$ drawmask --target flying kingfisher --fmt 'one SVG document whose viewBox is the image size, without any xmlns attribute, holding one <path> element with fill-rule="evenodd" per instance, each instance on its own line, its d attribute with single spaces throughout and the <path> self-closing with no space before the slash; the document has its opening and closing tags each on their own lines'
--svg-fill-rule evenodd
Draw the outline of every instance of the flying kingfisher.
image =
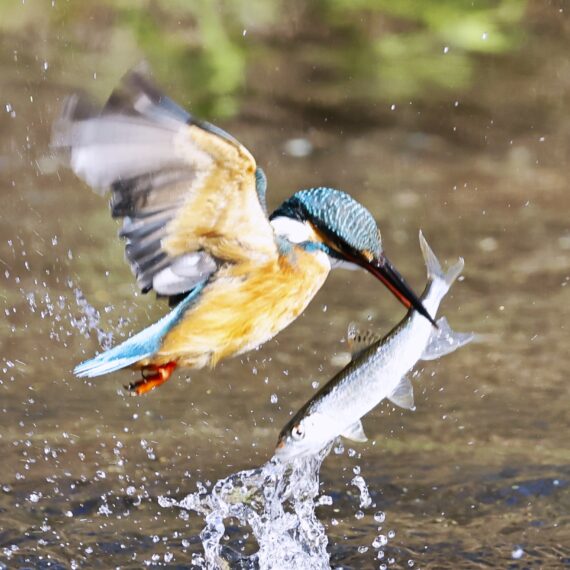
<svg viewBox="0 0 570 570">
<path fill-rule="evenodd" d="M 298 191 L 268 216 L 265 200 L 267 179 L 248 150 L 227 132 L 188 113 L 160 91 L 143 71 L 135 70 L 127 74 L 101 111 L 80 95 L 69 97 L 54 128 L 52 146 L 65 151 L 70 168 L 93 189 L 111 192 L 111 216 L 124 219 L 119 235 L 126 241 L 126 257 L 144 294 L 151 291 L 167 299 L 172 310 L 158 321 L 118 345 L 77 366 L 74 371 L 78 377 L 94 377 L 129 367 L 140 370 L 142 378 L 127 387 L 140 395 L 166 382 L 176 367 L 211 367 L 224 358 L 249 351 L 268 341 L 299 316 L 323 284 L 332 267 L 364 268 L 384 283 L 405 307 L 412 307 L 434 323 L 422 303 L 383 253 L 380 233 L 370 212 L 344 192 L 323 186 Z"/>
</svg>

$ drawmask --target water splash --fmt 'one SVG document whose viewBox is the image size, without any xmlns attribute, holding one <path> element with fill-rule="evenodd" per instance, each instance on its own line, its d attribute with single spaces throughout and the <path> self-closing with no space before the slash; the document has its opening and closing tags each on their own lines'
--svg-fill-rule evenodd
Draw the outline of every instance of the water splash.
<svg viewBox="0 0 570 570">
<path fill-rule="evenodd" d="M 368 487 L 363 477 L 359 473 L 352 479 L 351 484 L 357 487 L 360 493 L 360 508 L 368 508 L 372 504 L 372 500 L 369 492 Z"/>
<path fill-rule="evenodd" d="M 80 318 L 71 318 L 71 324 L 85 336 L 88 337 L 90 331 L 95 330 L 100 347 L 104 350 L 111 348 L 113 341 L 113 333 L 105 331 L 100 327 L 100 313 L 88 302 L 80 288 L 75 288 L 74 291 L 76 303 L 81 313 Z"/>
<path fill-rule="evenodd" d="M 79 316 L 72 306 L 67 295 L 59 295 L 55 300 L 45 288 L 39 288 L 34 291 L 27 291 L 21 288 L 22 293 L 31 312 L 39 314 L 40 318 L 51 322 L 50 338 L 60 342 L 62 337 L 72 336 L 72 329 L 82 334 L 85 338 L 89 338 L 92 331 L 95 331 L 100 346 L 104 351 L 113 345 L 113 332 L 103 330 L 100 323 L 100 313 L 89 303 L 80 289 L 74 286 L 72 281 L 68 281 L 67 285 L 73 292 Z M 71 329 L 65 327 L 66 322 L 70 325 Z M 115 328 L 119 328 L 122 323 L 118 323 Z"/>
<path fill-rule="evenodd" d="M 200 535 L 204 551 L 203 561 L 200 565 L 207 568 L 301 568 L 309 570 L 330 569 L 327 547 L 328 541 L 324 527 L 315 514 L 315 506 L 330 503 L 330 496 L 323 501 L 317 498 L 319 491 L 319 473 L 321 465 L 331 448 L 332 444 L 313 457 L 296 459 L 291 463 L 285 464 L 273 459 L 260 468 L 241 471 L 218 481 L 209 492 L 203 486 L 180 501 L 163 497 L 159 499 L 161 507 L 177 507 L 200 514 L 206 523 Z M 221 543 L 225 534 L 227 519 L 238 520 L 241 526 L 250 528 L 259 548 L 255 553 L 247 555 Z"/>
</svg>

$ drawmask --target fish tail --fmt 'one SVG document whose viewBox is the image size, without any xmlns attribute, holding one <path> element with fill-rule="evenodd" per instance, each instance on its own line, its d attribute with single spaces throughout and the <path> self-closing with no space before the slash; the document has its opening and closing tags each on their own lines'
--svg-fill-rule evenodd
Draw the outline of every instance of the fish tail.
<svg viewBox="0 0 570 570">
<path fill-rule="evenodd" d="M 445 272 L 443 270 L 439 261 L 425 239 L 420 229 L 419 236 L 420 245 L 427 269 L 428 280 L 441 285 L 443 295 L 447 292 L 451 286 L 461 273 L 464 266 L 464 260 L 461 258 Z"/>
</svg>

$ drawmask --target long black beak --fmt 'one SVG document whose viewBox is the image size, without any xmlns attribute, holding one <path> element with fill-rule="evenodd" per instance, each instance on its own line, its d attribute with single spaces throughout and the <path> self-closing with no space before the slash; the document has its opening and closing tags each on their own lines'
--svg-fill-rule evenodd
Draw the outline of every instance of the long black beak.
<svg viewBox="0 0 570 570">
<path fill-rule="evenodd" d="M 432 325 L 437 328 L 437 324 L 428 312 L 417 295 L 413 291 L 401 275 L 386 257 L 382 254 L 379 258 L 375 258 L 370 261 L 365 261 L 358 263 L 382 282 L 406 308 L 412 308 L 429 320 Z"/>
</svg>

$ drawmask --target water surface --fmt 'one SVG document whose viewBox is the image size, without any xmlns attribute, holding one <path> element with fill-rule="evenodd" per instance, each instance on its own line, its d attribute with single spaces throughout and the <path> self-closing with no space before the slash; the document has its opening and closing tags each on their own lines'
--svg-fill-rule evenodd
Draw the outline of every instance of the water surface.
<svg viewBox="0 0 570 570">
<path fill-rule="evenodd" d="M 332 567 L 511 568 L 556 568 L 570 565 L 570 517 L 567 374 L 568 324 L 570 314 L 569 71 L 567 42 L 570 25 L 563 3 L 530 3 L 517 24 L 518 38 L 507 53 L 470 58 L 472 81 L 442 90 L 423 85 L 414 95 L 387 95 L 379 86 L 364 97 L 342 63 L 325 65 L 329 40 L 325 23 L 310 36 L 294 15 L 281 24 L 259 23 L 242 36 L 247 55 L 227 66 L 240 69 L 239 80 L 222 89 L 197 87 L 195 95 L 180 74 L 193 63 L 141 33 L 133 34 L 130 20 L 92 2 L 64 18 L 11 5 L 1 40 L 0 72 L 0 306 L 5 315 L 0 325 L 0 448 L 2 463 L 0 502 L 0 561 L 8 568 L 150 567 L 189 568 L 203 551 L 199 535 L 205 523 L 199 515 L 161 506 L 159 496 L 180 499 L 237 471 L 258 468 L 270 458 L 279 431 L 292 413 L 337 371 L 346 346 L 342 341 L 351 320 L 385 332 L 404 315 L 392 298 L 368 274 L 337 271 L 301 318 L 262 349 L 220 365 L 215 371 L 183 372 L 147 397 L 132 398 L 121 389 L 134 377 L 129 371 L 93 381 L 75 380 L 70 371 L 77 362 L 155 320 L 165 309 L 148 296 L 138 296 L 105 202 L 55 163 L 48 150 L 50 128 L 64 95 L 81 86 L 103 99 L 125 70 L 144 56 L 159 62 L 160 75 L 177 100 L 191 106 L 193 100 L 250 148 L 269 176 L 268 204 L 273 208 L 298 188 L 329 184 L 346 190 L 365 204 L 379 220 L 387 253 L 418 291 L 426 278 L 416 236 L 420 227 L 439 258 L 452 262 L 460 255 L 466 259 L 465 279 L 456 285 L 441 309 L 455 329 L 489 334 L 488 343 L 469 346 L 440 361 L 422 365 L 415 381 L 417 411 L 411 413 L 383 404 L 363 420 L 369 443 L 344 445 L 345 451 L 325 458 L 319 489 L 333 500 L 315 510 L 325 528 Z M 254 548 L 236 521 L 224 540 L 234 547 Z M 365 479 L 371 496 L 370 506 L 360 508 L 360 491 L 352 482 L 357 473 Z M 154 16 L 181 30 L 192 30 L 191 22 L 170 20 L 160 11 Z M 377 535 L 392 536 L 382 549 L 371 546 Z M 309 151 L 308 156 L 293 156 L 295 147 Z M 379 510 L 386 514 L 382 524 L 373 518 Z M 349 58 L 350 35 L 342 43 Z M 205 105 L 211 91 L 217 105 Z"/>
</svg>

